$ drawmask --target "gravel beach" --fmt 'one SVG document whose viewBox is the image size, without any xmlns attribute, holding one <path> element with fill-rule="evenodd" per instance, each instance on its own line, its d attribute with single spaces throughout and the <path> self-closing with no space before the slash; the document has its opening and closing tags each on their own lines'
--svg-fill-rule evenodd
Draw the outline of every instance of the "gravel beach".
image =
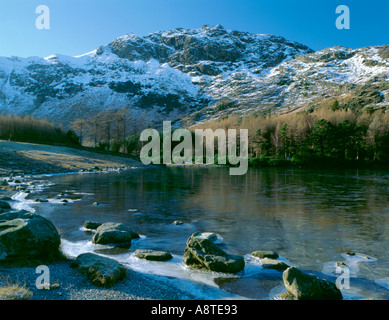
<svg viewBox="0 0 389 320">
<path fill-rule="evenodd" d="M 17 284 L 31 290 L 33 294 L 30 300 L 151 300 L 189 300 L 195 298 L 189 294 L 181 291 L 176 288 L 171 287 L 160 277 L 151 276 L 128 270 L 127 277 L 112 287 L 108 288 L 101 288 L 93 286 L 86 278 L 79 274 L 77 270 L 70 267 L 71 261 L 56 262 L 48 265 L 50 272 L 50 283 L 53 288 L 49 290 L 41 289 L 40 291 L 36 286 L 36 281 L 39 276 L 36 272 L 36 267 L 0 267 L 0 286 L 8 284 Z"/>
</svg>

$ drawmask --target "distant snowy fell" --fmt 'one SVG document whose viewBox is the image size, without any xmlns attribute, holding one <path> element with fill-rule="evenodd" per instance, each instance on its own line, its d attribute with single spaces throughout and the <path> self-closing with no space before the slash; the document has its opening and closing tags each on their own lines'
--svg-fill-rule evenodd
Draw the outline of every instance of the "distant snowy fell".
<svg viewBox="0 0 389 320">
<path fill-rule="evenodd" d="M 59 55 L 53 55 L 45 58 L 35 57 L 26 58 L 0 57 L 0 112 L 20 115 L 29 114 L 68 126 L 75 118 L 87 118 L 101 111 L 130 107 L 134 115 L 143 114 L 150 123 L 160 123 L 164 120 L 183 121 L 187 124 L 223 117 L 233 113 L 241 115 L 253 112 L 277 113 L 312 108 L 324 100 L 337 99 L 352 108 L 364 108 L 372 105 L 384 108 L 389 104 L 389 46 L 379 46 L 356 49 L 340 47 L 329 48 L 315 52 L 306 46 L 277 36 L 227 30 L 219 25 L 190 30 L 179 28 L 169 31 L 152 33 L 142 38 L 129 33 L 89 53 L 74 57 Z"/>
</svg>

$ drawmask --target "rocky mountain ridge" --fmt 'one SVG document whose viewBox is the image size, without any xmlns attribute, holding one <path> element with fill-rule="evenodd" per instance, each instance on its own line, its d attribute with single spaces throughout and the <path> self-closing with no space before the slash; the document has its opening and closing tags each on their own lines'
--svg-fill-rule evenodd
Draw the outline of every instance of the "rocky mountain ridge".
<svg viewBox="0 0 389 320">
<path fill-rule="evenodd" d="M 45 118 L 67 126 L 76 118 L 87 118 L 99 112 L 111 109 L 130 108 L 134 117 L 142 114 L 151 125 L 167 120 L 182 121 L 186 124 L 227 116 L 232 113 L 241 115 L 253 112 L 289 112 L 313 107 L 325 100 L 334 99 L 351 108 L 364 108 L 370 106 L 385 108 L 389 103 L 389 46 L 380 46 L 355 49 L 340 47 L 329 48 L 315 52 L 306 46 L 277 36 L 256 34 L 229 30 L 218 25 L 192 29 L 179 28 L 169 31 L 152 33 L 143 37 L 130 34 L 118 38 L 106 45 L 86 54 L 74 57 L 54 55 L 45 58 L 33 57 L 28 58 L 0 57 L 0 113 L 31 114 L 39 118 Z"/>
</svg>

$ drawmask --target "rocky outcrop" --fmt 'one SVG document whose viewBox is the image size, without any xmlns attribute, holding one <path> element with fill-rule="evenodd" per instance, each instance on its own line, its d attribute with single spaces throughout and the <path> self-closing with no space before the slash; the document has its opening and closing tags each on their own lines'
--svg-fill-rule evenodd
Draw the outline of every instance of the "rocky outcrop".
<svg viewBox="0 0 389 320">
<path fill-rule="evenodd" d="M 127 270 L 125 267 L 115 260 L 91 253 L 86 253 L 79 255 L 71 265 L 74 269 L 75 268 L 89 280 L 94 285 L 100 287 L 110 287 L 114 285 L 125 278 L 127 274 Z"/>
<path fill-rule="evenodd" d="M 244 65 L 250 73 L 259 69 L 267 69 L 295 56 L 312 51 L 307 47 L 280 37 L 261 35 L 232 31 L 218 25 L 194 29 L 179 29 L 163 32 L 157 32 L 141 37 L 131 34 L 122 36 L 88 54 L 77 57 L 68 57 L 61 55 L 55 55 L 45 58 L 2 58 L 0 62 L 2 78 L 9 78 L 6 89 L 0 88 L 0 110 L 10 110 L 10 105 L 15 113 L 33 113 L 56 122 L 69 123 L 77 116 L 81 118 L 109 109 L 112 103 L 119 108 L 129 107 L 146 113 L 149 121 L 160 113 L 165 118 L 176 119 L 177 115 L 183 116 L 195 109 L 207 106 L 215 99 L 219 100 L 218 96 L 210 98 L 209 82 L 215 82 L 226 75 L 233 81 L 230 74 L 239 73 Z M 11 101 L 18 100 L 18 105 L 13 105 Z M 234 83 L 239 87 L 239 81 Z M 2 100 L 1 96 L 8 96 Z"/>
<path fill-rule="evenodd" d="M 101 226 L 102 223 L 100 223 L 93 221 L 85 221 L 83 227 L 86 229 L 92 230 L 96 230 L 99 226 Z"/>
<path fill-rule="evenodd" d="M 108 222 L 102 224 L 97 228 L 94 236 L 92 242 L 96 244 L 111 245 L 119 246 L 124 247 L 131 247 L 131 240 L 141 237 L 138 234 L 123 224 L 119 223 Z"/>
<path fill-rule="evenodd" d="M 187 241 L 184 253 L 184 263 L 192 268 L 201 269 L 219 272 L 232 273 L 236 273 L 243 270 L 245 265 L 243 257 L 236 255 L 232 255 L 227 253 L 211 240 L 207 238 L 202 237 L 200 233 L 194 233 Z"/>
<path fill-rule="evenodd" d="M 283 279 L 286 290 L 297 300 L 340 300 L 343 298 L 341 292 L 334 283 L 328 281 L 308 274 L 295 267 L 290 267 L 284 271 L 283 275 Z"/>
<path fill-rule="evenodd" d="M 281 271 L 285 270 L 290 266 L 284 262 L 280 260 L 273 259 L 267 258 L 263 258 L 261 262 L 262 267 L 266 269 L 272 269 Z"/>
<path fill-rule="evenodd" d="M 330 97 L 342 99 L 349 108 L 359 108 L 378 103 L 388 103 L 387 73 L 389 69 L 388 49 L 382 46 L 354 49 L 335 47 L 314 52 L 306 46 L 277 36 L 229 30 L 218 25 L 192 29 L 177 28 L 173 30 L 156 32 L 143 36 L 127 34 L 89 53 L 76 57 L 57 55 L 44 58 L 32 57 L 28 58 L 0 57 L 0 79 L 8 79 L 0 89 L 0 111 L 5 112 L 11 110 L 16 114 L 31 114 L 67 125 L 77 118 L 85 118 L 111 109 L 111 105 L 144 113 L 149 122 L 159 123 L 161 119 L 172 120 L 183 117 L 188 124 L 203 119 L 215 119 L 227 116 L 231 113 L 243 115 L 247 112 L 269 111 L 273 112 L 309 108 L 316 105 Z M 227 108 L 217 108 L 217 103 L 226 97 L 235 103 Z M 343 99 L 344 94 L 351 99 Z"/>
<path fill-rule="evenodd" d="M 143 249 L 137 249 L 135 252 L 135 257 L 142 259 L 153 261 L 167 261 L 172 259 L 173 257 L 169 252 L 157 250 Z"/>
<path fill-rule="evenodd" d="M 276 259 L 280 256 L 275 252 L 273 251 L 255 251 L 251 254 L 255 257 L 257 257 L 261 259 L 265 258 Z"/>
<path fill-rule="evenodd" d="M 59 248 L 60 244 L 60 236 L 54 225 L 47 219 L 38 215 L 23 210 L 16 212 L 11 212 L 0 214 L 0 262 L 4 263 L 13 262 L 25 262 L 31 260 L 43 261 L 56 259 L 61 256 Z"/>
</svg>

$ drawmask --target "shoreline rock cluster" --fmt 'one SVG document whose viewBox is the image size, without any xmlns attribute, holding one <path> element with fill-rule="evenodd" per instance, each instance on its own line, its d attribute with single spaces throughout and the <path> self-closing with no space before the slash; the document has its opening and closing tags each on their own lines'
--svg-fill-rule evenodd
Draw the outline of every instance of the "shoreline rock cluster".
<svg viewBox="0 0 389 320">
<path fill-rule="evenodd" d="M 285 299 L 306 300 L 343 300 L 342 292 L 331 282 L 308 274 L 294 266 L 290 266 L 282 260 L 276 260 L 280 257 L 275 251 L 254 251 L 251 256 L 261 259 L 261 266 L 265 269 L 271 269 L 283 272 L 282 276 L 287 294 L 280 296 Z M 244 270 L 245 265 L 244 258 L 240 256 L 228 254 L 215 243 L 216 238 L 215 234 L 205 233 L 206 235 L 199 233 L 195 233 L 188 239 L 185 250 L 183 262 L 191 268 L 227 273 L 238 273 Z"/>
<path fill-rule="evenodd" d="M 48 220 L 38 215 L 22 210 L 17 212 L 6 208 L 6 213 L 0 214 L 0 264 L 12 264 L 27 260 L 40 261 L 54 261 L 63 258 L 60 251 L 60 236 L 52 223 Z M 308 299 L 319 300 L 340 300 L 344 297 L 334 283 L 312 276 L 293 266 L 288 265 L 279 259 L 278 254 L 272 251 L 253 251 L 252 256 L 261 259 L 261 266 L 266 269 L 272 269 L 283 272 L 282 277 L 287 293 L 283 298 L 288 299 L 304 300 Z M 217 243 L 218 237 L 212 233 L 202 233 L 196 232 L 188 238 L 184 252 L 183 262 L 190 268 L 226 273 L 238 273 L 244 270 L 245 262 L 243 257 L 226 253 Z M 125 278 L 127 274 L 127 268 L 115 260 L 93 253 L 82 253 L 71 263 L 71 267 L 76 269 L 95 286 L 109 288 Z M 84 224 L 85 229 L 95 230 L 92 242 L 96 244 L 112 245 L 127 249 L 131 248 L 131 240 L 139 238 L 138 234 L 123 224 L 110 222 L 102 223 L 87 221 Z M 154 261 L 167 261 L 173 258 L 169 252 L 149 249 L 136 249 L 135 254 L 136 258 Z"/>
<path fill-rule="evenodd" d="M 55 226 L 47 219 L 39 215 L 23 210 L 13 212 L 9 203 L 12 199 L 6 195 L 2 195 L 0 199 L 0 265 L 11 265 L 31 261 L 38 263 L 43 263 L 59 261 L 66 259 L 60 250 L 61 238 Z M 282 277 L 287 293 L 283 298 L 300 300 L 309 299 L 326 300 L 343 298 L 341 293 L 334 283 L 310 275 L 295 267 L 291 266 L 279 259 L 279 255 L 273 251 L 253 251 L 252 256 L 260 259 L 260 265 L 265 269 L 271 269 L 282 272 Z M 219 244 L 220 237 L 216 234 L 208 232 L 203 233 L 197 232 L 188 237 L 184 251 L 183 263 L 190 268 L 214 272 L 238 274 L 244 272 L 245 264 L 244 257 L 225 252 Z M 75 258 L 71 263 L 72 267 L 97 287 L 110 287 L 123 280 L 127 274 L 127 268 L 115 260 L 95 253 L 84 253 Z M 126 250 L 130 249 L 132 240 L 141 238 L 139 234 L 122 223 L 110 222 L 101 223 L 90 221 L 85 221 L 84 230 L 93 233 L 92 244 L 105 245 Z M 134 253 L 136 258 L 160 262 L 171 260 L 173 256 L 167 251 L 144 249 L 137 249 Z M 6 190 L 11 186 L 4 180 L 1 184 Z"/>
<path fill-rule="evenodd" d="M 124 266 L 115 260 L 92 253 L 78 255 L 72 266 L 76 268 L 90 280 L 94 285 L 105 287 L 110 287 L 125 278 Z M 116 248 L 126 249 L 130 249 L 132 239 L 140 239 L 140 235 L 125 225 L 121 223 L 108 222 L 102 223 L 91 221 L 84 221 L 84 230 L 88 233 L 93 233 L 92 243 L 96 244 L 112 246 Z M 134 254 L 138 258 L 153 261 L 166 261 L 174 258 L 169 252 L 157 250 L 145 249 L 137 249 Z"/>
<path fill-rule="evenodd" d="M 253 251 L 252 256 L 261 259 L 261 266 L 265 269 L 271 269 L 282 272 L 283 282 L 287 293 L 281 296 L 282 298 L 300 300 L 343 300 L 342 292 L 331 282 L 308 274 L 294 266 L 290 266 L 282 260 L 276 260 L 280 257 L 275 251 Z M 217 234 L 208 232 L 205 233 L 195 232 L 188 238 L 184 252 L 183 263 L 191 268 L 215 272 L 226 273 L 238 273 L 244 271 L 245 262 L 243 257 L 226 253 L 217 243 L 218 239 Z M 167 261 L 173 258 L 169 252 L 157 250 L 143 249 L 136 249 L 134 255 L 138 258 L 153 261 Z M 84 227 L 95 228 L 97 231 L 102 225 L 104 230 L 109 230 L 108 226 L 120 225 L 121 224 L 108 223 L 102 224 L 88 221 L 84 223 Z M 110 244 L 115 245 L 122 246 L 122 237 L 118 235 L 116 244 L 111 239 Z M 121 225 L 120 228 L 126 230 L 130 229 Z M 95 239 L 96 233 L 93 239 Z"/>
</svg>

